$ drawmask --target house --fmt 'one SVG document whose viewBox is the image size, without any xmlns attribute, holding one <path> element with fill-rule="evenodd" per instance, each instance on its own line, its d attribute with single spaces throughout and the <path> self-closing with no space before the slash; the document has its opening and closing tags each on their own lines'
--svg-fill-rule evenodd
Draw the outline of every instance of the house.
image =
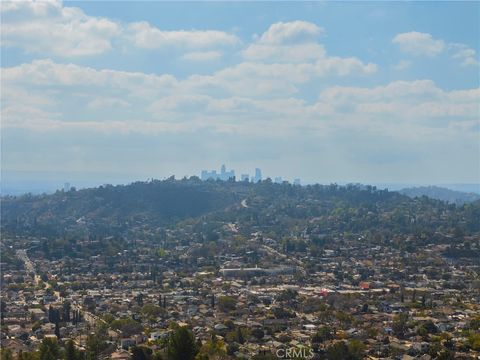
<svg viewBox="0 0 480 360">
<path fill-rule="evenodd" d="M 366 282 L 360 282 L 359 286 L 361 290 L 369 290 L 370 288 L 370 283 Z"/>
<path fill-rule="evenodd" d="M 124 338 L 120 340 L 120 345 L 122 349 L 127 350 L 132 346 L 136 345 L 136 340 L 133 338 Z"/>
<path fill-rule="evenodd" d="M 162 332 L 156 331 L 151 333 L 150 332 L 150 336 L 149 340 L 151 341 L 155 341 L 159 339 L 164 338 L 168 336 L 168 332 Z"/>
<path fill-rule="evenodd" d="M 46 315 L 44 310 L 37 308 L 32 308 L 28 310 L 35 322 L 36 321 L 42 321 L 46 319 Z"/>
<path fill-rule="evenodd" d="M 129 360 L 131 357 L 130 353 L 128 351 L 121 349 L 123 350 L 119 350 L 112 353 L 110 357 L 113 360 Z"/>
<path fill-rule="evenodd" d="M 13 355 L 17 356 L 19 352 L 25 352 L 30 350 L 27 346 L 17 339 L 3 339 L 1 342 L 1 348 L 4 349 L 9 349 L 12 351 Z"/>
</svg>

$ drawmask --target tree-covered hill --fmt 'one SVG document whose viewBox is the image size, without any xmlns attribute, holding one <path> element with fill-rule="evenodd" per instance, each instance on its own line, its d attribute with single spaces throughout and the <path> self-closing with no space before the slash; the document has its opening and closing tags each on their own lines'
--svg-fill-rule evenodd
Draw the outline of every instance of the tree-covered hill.
<svg viewBox="0 0 480 360">
<path fill-rule="evenodd" d="M 240 201 L 239 191 L 230 191 L 230 184 L 210 183 L 202 182 L 196 179 L 177 181 L 171 179 L 163 181 L 137 182 L 127 185 L 120 185 L 116 186 L 108 185 L 95 188 L 64 192 L 60 191 L 50 195 L 33 196 L 29 194 L 17 197 L 3 197 L 1 211 L 2 219 L 2 229 L 8 232 L 46 236 L 60 234 L 70 228 L 80 226 L 87 227 L 92 231 L 107 233 L 125 229 L 140 224 L 151 227 L 162 226 L 185 218 L 198 216 L 205 213 L 221 209 Z"/>
<path fill-rule="evenodd" d="M 406 189 L 399 190 L 399 192 L 412 198 L 426 196 L 431 198 L 461 205 L 461 204 L 468 203 L 480 200 L 480 195 L 477 194 L 451 190 L 446 188 L 435 186 L 419 186 L 421 187 L 404 188 Z"/>
<path fill-rule="evenodd" d="M 29 235 L 51 237 L 76 234 L 87 234 L 91 237 L 121 236 L 127 239 L 129 234 L 139 238 L 157 237 L 161 228 L 183 227 L 186 222 L 199 234 L 215 232 L 227 223 L 236 223 L 244 236 L 259 230 L 280 238 L 307 232 L 314 238 L 327 238 L 349 233 L 362 233 L 379 234 L 393 238 L 396 234 L 422 236 L 444 233 L 472 234 L 480 231 L 480 201 L 460 206 L 424 197 L 413 199 L 399 193 L 380 190 L 370 186 L 315 185 L 302 187 L 286 183 L 275 184 L 268 180 L 255 184 L 246 182 L 200 181 L 196 176 L 189 179 L 140 182 L 119 186 L 104 186 L 97 188 L 65 192 L 59 191 L 52 195 L 8 197 L 2 199 L 2 232 L 12 235 Z"/>
</svg>

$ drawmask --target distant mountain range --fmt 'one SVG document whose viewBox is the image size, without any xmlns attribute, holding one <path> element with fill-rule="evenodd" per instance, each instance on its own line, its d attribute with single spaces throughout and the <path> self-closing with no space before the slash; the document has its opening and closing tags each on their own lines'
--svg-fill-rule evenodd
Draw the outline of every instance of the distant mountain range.
<svg viewBox="0 0 480 360">
<path fill-rule="evenodd" d="M 480 200 L 480 195 L 475 193 L 467 192 L 456 191 L 441 187 L 435 186 L 422 186 L 418 187 L 414 187 L 402 189 L 397 191 L 412 198 L 426 196 L 435 199 L 457 204 L 463 204 L 472 202 Z"/>
</svg>

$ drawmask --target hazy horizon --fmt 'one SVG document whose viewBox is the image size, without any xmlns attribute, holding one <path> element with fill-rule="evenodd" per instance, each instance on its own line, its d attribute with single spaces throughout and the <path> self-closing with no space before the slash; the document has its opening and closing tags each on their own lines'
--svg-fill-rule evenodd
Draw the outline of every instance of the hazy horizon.
<svg viewBox="0 0 480 360">
<path fill-rule="evenodd" d="M 133 174 L 116 177 L 109 176 L 101 178 L 90 178 L 88 174 L 51 174 L 43 174 L 43 176 L 26 178 L 25 176 L 15 176 L 11 177 L 2 175 L 0 190 L 0 195 L 21 195 L 27 193 L 37 194 L 46 193 L 52 193 L 59 189 L 63 189 L 66 183 L 78 189 L 96 187 L 107 184 L 118 185 L 126 185 L 138 181 L 148 181 L 152 179 L 163 180 L 173 175 L 177 179 L 194 176 L 200 177 L 200 170 L 195 173 L 187 174 L 172 174 L 157 176 L 142 176 L 134 177 Z M 301 179 L 301 185 L 323 184 L 323 185 L 335 183 L 340 185 L 353 184 L 359 184 L 376 186 L 382 189 L 386 188 L 391 191 L 397 191 L 406 188 L 425 186 L 436 186 L 456 191 L 480 194 L 480 183 L 425 183 L 403 182 L 370 182 L 366 181 L 333 179 L 315 180 L 298 177 L 286 177 L 281 174 L 271 174 L 263 172 L 263 179 L 269 178 L 273 180 L 276 177 L 282 177 L 282 180 L 292 183 L 295 178 Z M 236 172 L 236 178 L 238 182 L 242 173 L 247 173 L 253 176 L 253 171 L 249 172 L 238 172 L 235 168 Z M 215 169 L 219 171 L 219 167 Z"/>
</svg>

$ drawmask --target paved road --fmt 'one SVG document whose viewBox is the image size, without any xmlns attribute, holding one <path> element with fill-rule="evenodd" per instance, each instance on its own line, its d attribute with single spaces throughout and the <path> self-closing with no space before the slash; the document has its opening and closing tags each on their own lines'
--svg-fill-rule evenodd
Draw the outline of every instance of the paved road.
<svg viewBox="0 0 480 360">
<path fill-rule="evenodd" d="M 35 267 L 33 263 L 29 258 L 26 249 L 21 249 L 16 251 L 16 253 L 17 257 L 21 259 L 24 263 L 27 274 L 33 274 L 33 280 L 35 284 L 36 285 L 37 285 L 41 282 L 41 278 L 36 272 Z M 52 286 L 48 283 L 45 283 L 46 288 L 50 288 Z M 55 292 L 55 296 L 59 297 L 58 292 Z"/>
<path fill-rule="evenodd" d="M 266 245 L 262 245 L 262 249 L 263 248 L 271 255 L 275 257 L 293 262 L 298 266 L 300 271 L 305 274 L 305 264 L 300 260 L 292 256 L 288 256 L 285 254 L 281 253 L 275 249 L 271 247 Z"/>
<path fill-rule="evenodd" d="M 20 249 L 16 251 L 16 253 L 17 257 L 24 262 L 25 269 L 28 275 L 29 274 L 33 274 L 33 279 L 36 285 L 38 285 L 40 278 L 36 273 L 36 272 L 35 268 L 32 262 L 29 258 L 27 254 L 27 250 L 23 249 Z"/>
</svg>

